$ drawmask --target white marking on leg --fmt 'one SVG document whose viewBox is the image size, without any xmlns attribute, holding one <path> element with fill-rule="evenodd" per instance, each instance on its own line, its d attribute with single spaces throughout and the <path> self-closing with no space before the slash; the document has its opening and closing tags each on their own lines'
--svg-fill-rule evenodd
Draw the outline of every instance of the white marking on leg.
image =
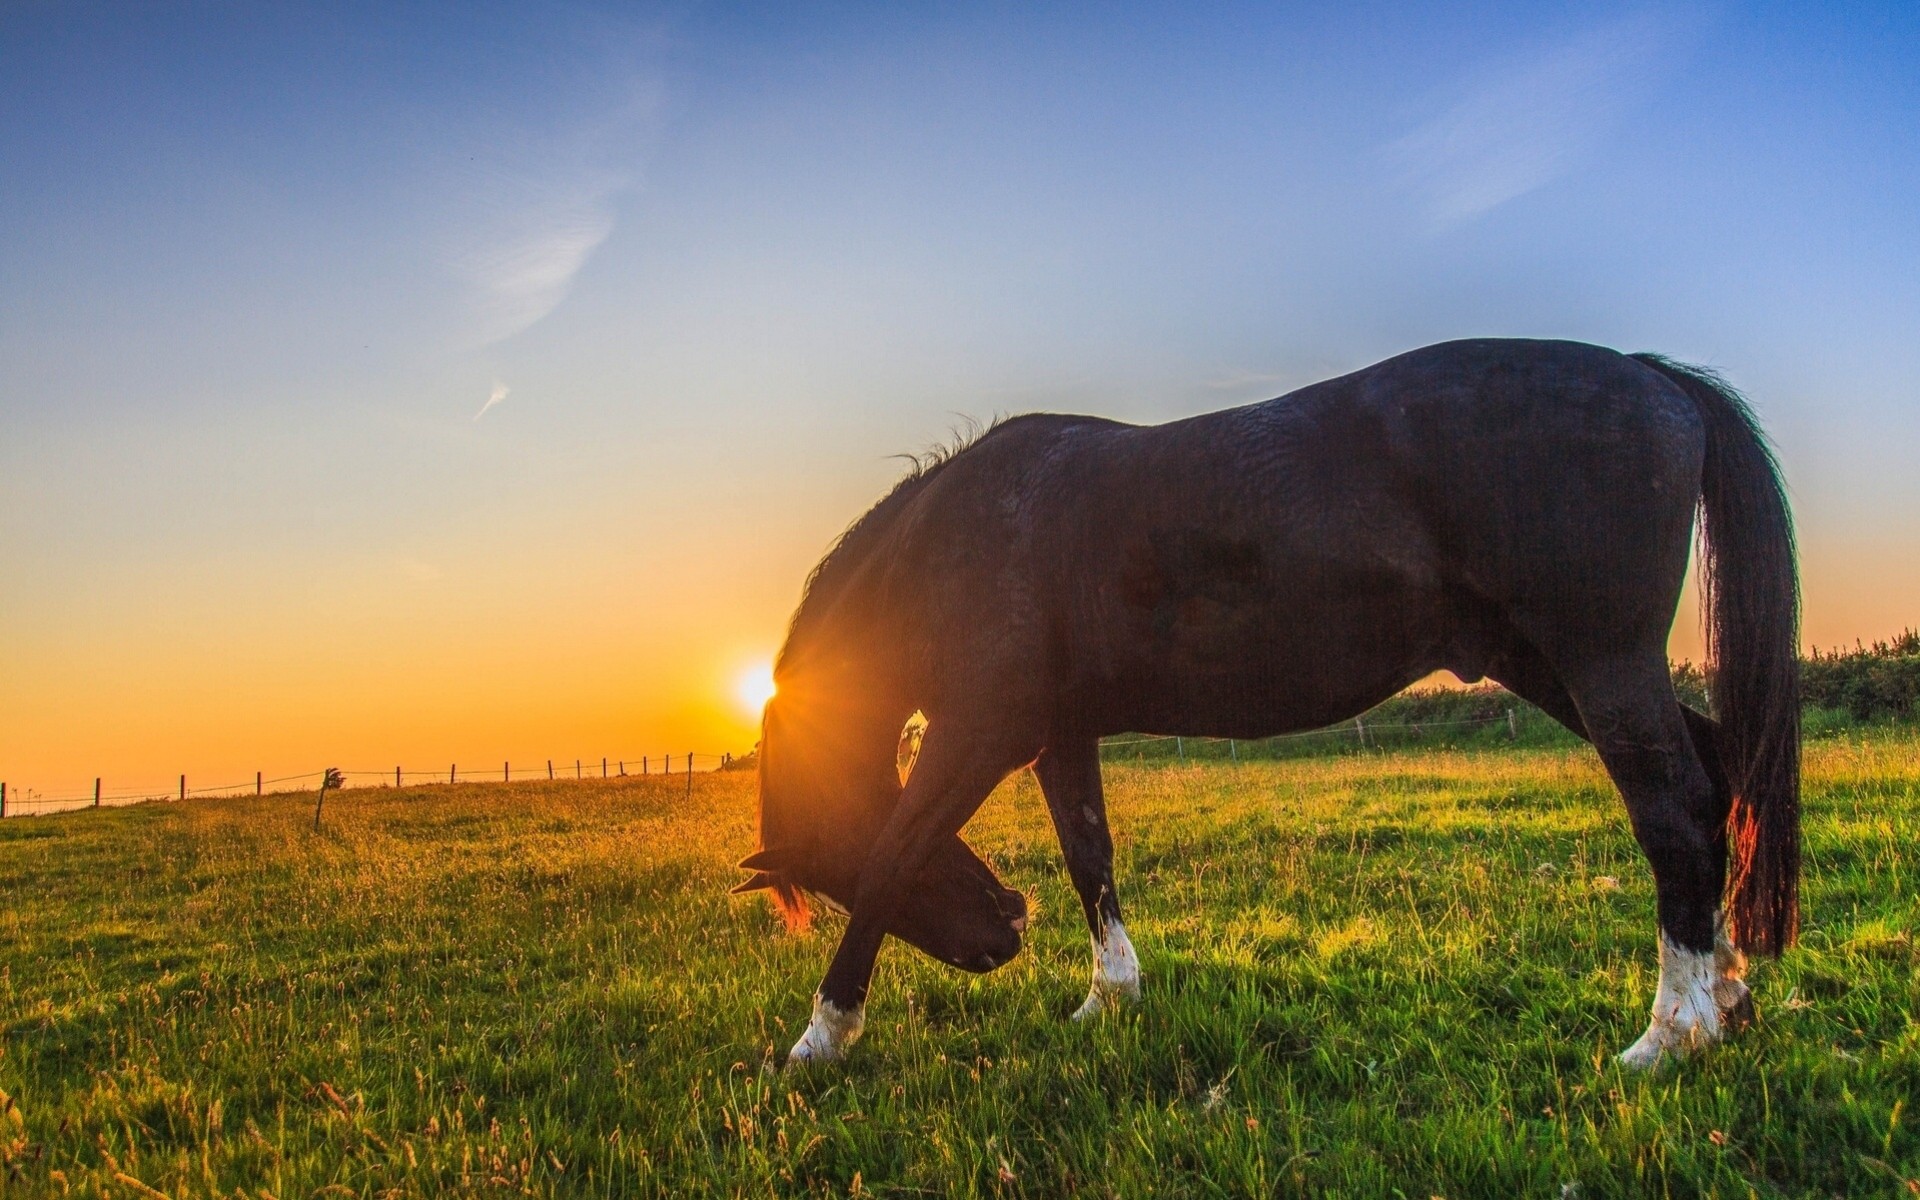
<svg viewBox="0 0 1920 1200">
<path fill-rule="evenodd" d="M 1651 1069 L 1666 1054 L 1683 1055 L 1719 1040 L 1721 1034 L 1720 1011 L 1713 993 L 1717 976 L 1715 953 L 1688 950 L 1674 945 L 1662 930 L 1660 937 L 1660 973 L 1648 1028 L 1641 1038 L 1619 1056 L 1620 1063 L 1632 1069 Z"/>
<path fill-rule="evenodd" d="M 1108 1008 L 1139 1000 L 1140 992 L 1140 976 L 1137 956 L 1123 924 L 1119 920 L 1109 918 L 1105 922 L 1100 936 L 1092 939 L 1094 962 L 1092 984 L 1086 1000 L 1073 1015 L 1076 1020 L 1088 1018 Z"/>
<path fill-rule="evenodd" d="M 845 1011 L 817 994 L 814 999 L 812 1018 L 806 1030 L 790 1051 L 786 1065 L 832 1062 L 843 1058 L 847 1049 L 861 1034 L 864 1022 L 863 1005 Z"/>
</svg>

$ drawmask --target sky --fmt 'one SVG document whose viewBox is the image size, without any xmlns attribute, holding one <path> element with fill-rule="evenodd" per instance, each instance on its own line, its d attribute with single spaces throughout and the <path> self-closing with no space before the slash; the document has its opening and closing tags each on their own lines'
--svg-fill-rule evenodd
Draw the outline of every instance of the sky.
<svg viewBox="0 0 1920 1200">
<path fill-rule="evenodd" d="M 810 565 L 920 451 L 971 419 L 1054 409 L 1154 422 L 1266 398 L 1414 347 L 1463 335 L 1566 337 L 1708 364 L 1749 393 L 1778 446 L 1801 527 L 1807 641 L 1827 646 L 1893 635 L 1920 613 L 1920 9 L 1911 4 L 765 5 L 99 5 L 17 2 L 0 6 L 0 778 L 40 794 L 226 782 L 319 769 L 430 771 L 751 749 L 758 722 L 738 687 L 773 654 Z M 1698 658 L 1698 619 L 1683 607 L 1673 652 Z"/>
</svg>

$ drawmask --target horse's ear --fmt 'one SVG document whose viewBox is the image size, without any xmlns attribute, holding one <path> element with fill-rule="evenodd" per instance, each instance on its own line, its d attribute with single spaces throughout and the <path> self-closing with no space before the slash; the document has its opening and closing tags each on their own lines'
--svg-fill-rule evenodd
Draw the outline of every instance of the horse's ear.
<svg viewBox="0 0 1920 1200">
<path fill-rule="evenodd" d="M 742 859 L 737 865 L 740 869 L 762 871 L 777 871 L 786 869 L 791 860 L 791 855 L 787 850 L 779 848 L 763 848 Z"/>
<path fill-rule="evenodd" d="M 759 871 L 747 880 L 735 886 L 729 890 L 729 894 L 734 895 L 744 894 L 775 887 L 776 883 L 775 877 L 764 871 Z"/>
</svg>

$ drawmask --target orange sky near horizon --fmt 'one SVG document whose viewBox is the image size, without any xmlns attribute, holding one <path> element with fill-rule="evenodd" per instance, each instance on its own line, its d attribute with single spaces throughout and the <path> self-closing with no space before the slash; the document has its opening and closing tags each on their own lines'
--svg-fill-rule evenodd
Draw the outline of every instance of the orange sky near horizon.
<svg viewBox="0 0 1920 1200">
<path fill-rule="evenodd" d="M 84 795 L 98 776 L 105 790 L 170 790 L 182 772 L 194 788 L 317 771 L 323 767 L 441 777 L 455 763 L 466 776 L 495 779 L 507 761 L 517 774 L 545 765 L 649 757 L 748 752 L 757 738 L 757 713 L 741 698 L 742 678 L 765 669 L 815 553 L 795 538 L 782 553 L 754 561 L 679 547 L 675 569 L 618 560 L 580 572 L 497 571 L 483 560 L 416 571 L 282 573 L 248 587 L 154 586 L 137 619 L 107 625 L 82 608 L 58 623 L 62 635 L 6 647 L 9 679 L 32 682 L 0 691 L 0 760 L 14 797 Z M 1889 636 L 1904 627 L 1899 602 L 1920 584 L 1910 563 L 1883 559 L 1879 588 L 1863 589 L 1828 565 L 1835 554 L 1816 545 L 1806 554 L 1806 644 L 1832 646 Z M 1700 658 L 1698 606 L 1690 583 L 1670 642 L 1675 658 Z"/>
</svg>

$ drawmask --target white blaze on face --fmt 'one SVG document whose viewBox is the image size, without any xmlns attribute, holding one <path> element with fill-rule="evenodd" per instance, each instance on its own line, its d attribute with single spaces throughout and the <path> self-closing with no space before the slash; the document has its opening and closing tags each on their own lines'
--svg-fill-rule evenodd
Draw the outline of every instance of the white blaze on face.
<svg viewBox="0 0 1920 1200">
<path fill-rule="evenodd" d="M 1100 935 L 1092 940 L 1094 964 L 1091 989 L 1084 1003 L 1073 1015 L 1076 1020 L 1088 1018 L 1107 1008 L 1137 1000 L 1140 995 L 1140 975 L 1137 955 L 1123 924 L 1116 919 L 1107 919 Z"/>
<path fill-rule="evenodd" d="M 863 1006 L 844 1011 L 816 993 L 811 1020 L 806 1030 L 790 1051 L 787 1065 L 836 1061 L 844 1057 L 846 1050 L 862 1033 L 864 1021 Z"/>
<path fill-rule="evenodd" d="M 1618 1058 L 1628 1068 L 1651 1069 L 1665 1053 L 1683 1055 L 1721 1039 L 1720 1009 L 1715 996 L 1716 985 L 1722 977 L 1714 952 L 1693 951 L 1674 945 L 1663 931 L 1660 936 L 1660 974 L 1647 1031 Z"/>
</svg>

